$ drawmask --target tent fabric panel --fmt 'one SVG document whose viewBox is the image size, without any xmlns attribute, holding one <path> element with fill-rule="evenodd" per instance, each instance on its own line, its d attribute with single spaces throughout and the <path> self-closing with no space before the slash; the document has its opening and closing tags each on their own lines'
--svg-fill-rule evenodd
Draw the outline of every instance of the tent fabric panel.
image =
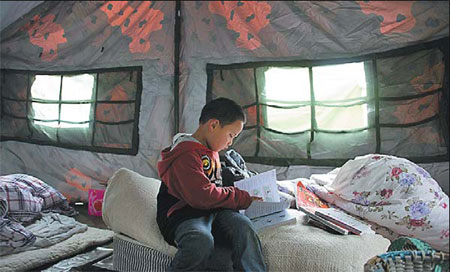
<svg viewBox="0 0 450 272">
<path fill-rule="evenodd" d="M 316 132 L 314 136 L 314 140 L 311 144 L 311 159 L 342 159 L 353 158 L 357 156 L 373 153 L 376 153 L 375 146 L 376 141 L 375 136 L 375 129 L 369 129 L 353 133 L 340 133 L 333 134 L 320 132 Z"/>
<path fill-rule="evenodd" d="M 323 1 L 319 2 L 297 1 L 222 1 L 182 2 L 185 36 L 185 52 L 189 57 L 198 58 L 222 59 L 228 57 L 228 63 L 238 62 L 235 57 L 244 56 L 248 59 L 267 58 L 271 59 L 301 56 L 306 59 L 332 58 L 338 56 L 353 56 L 392 49 L 404 46 L 414 40 L 428 40 L 432 37 L 444 36 L 449 33 L 445 27 L 448 23 L 448 17 L 443 10 L 448 10 L 448 3 L 435 1 L 427 4 L 422 1 L 397 3 L 390 4 L 373 2 L 368 4 L 361 1 Z M 394 15 L 396 10 L 400 15 L 401 21 L 397 21 Z M 384 36 L 390 39 L 379 39 Z"/>
<path fill-rule="evenodd" d="M 127 71 L 107 72 L 99 73 L 98 78 L 98 83 L 97 100 L 102 101 L 122 101 L 135 100 L 137 91 L 137 82 L 138 76 L 137 71 L 130 70 L 132 71 Z"/>
<path fill-rule="evenodd" d="M 236 139 L 233 144 L 233 148 L 240 151 L 238 152 L 243 156 L 254 156 L 254 155 L 256 148 L 257 142 L 258 142 L 256 137 L 255 128 L 251 128 L 253 129 L 244 129 Z"/>
<path fill-rule="evenodd" d="M 216 97 L 225 96 L 231 99 L 235 100 L 239 100 L 244 107 L 251 104 L 255 101 L 255 88 L 254 69 L 250 68 L 249 69 L 229 70 L 214 70 L 213 77 L 212 79 L 214 83 Z"/>
<path fill-rule="evenodd" d="M 247 127 L 255 127 L 257 124 L 257 120 L 256 116 L 257 110 L 257 106 L 255 105 L 251 105 L 253 106 L 244 106 L 243 108 L 246 115 L 247 121 L 245 125 Z M 260 113 L 260 120 L 262 119 Z M 237 101 L 239 100 L 234 100 Z"/>
<path fill-rule="evenodd" d="M 283 158 L 308 158 L 307 151 L 307 144 L 310 140 L 310 133 L 305 132 L 297 135 L 285 135 L 272 132 L 265 129 L 262 129 L 258 140 L 260 143 L 259 153 L 253 155 L 256 157 Z"/>
<path fill-rule="evenodd" d="M 9 101 L 5 99 L 5 101 L 2 106 L 5 114 L 11 116 L 22 118 L 26 118 L 27 116 L 27 102 L 25 101 L 17 101 L 11 100 Z"/>
<path fill-rule="evenodd" d="M 9 26 L 25 14 L 35 7 L 43 3 L 43 1 L 0 1 L 0 31 Z"/>
<path fill-rule="evenodd" d="M 117 123 L 127 121 L 134 121 L 135 107 L 134 103 L 106 103 L 98 102 L 96 108 L 96 120 L 102 122 Z"/>
<path fill-rule="evenodd" d="M 447 147 L 441 131 L 440 130 L 439 120 L 436 119 L 420 125 L 409 127 L 383 127 L 380 129 L 381 139 L 381 153 L 391 155 L 402 157 L 421 157 L 428 156 L 447 155 Z"/>
<path fill-rule="evenodd" d="M 28 80 L 28 75 L 24 73 L 20 73 L 6 72 L 5 71 L 1 73 L 1 94 L 2 98 L 17 99 L 22 101 L 27 100 Z"/>
<path fill-rule="evenodd" d="M 3 116 L 1 122 L 1 130 L 2 136 L 12 138 L 14 137 L 27 138 L 31 135 L 31 133 L 29 129 L 27 120 L 25 119 L 20 119 L 14 118 L 7 116 Z"/>
<path fill-rule="evenodd" d="M 116 125 L 118 124 L 111 125 L 98 123 L 97 122 L 94 135 L 93 146 L 111 147 L 118 148 L 123 148 L 128 149 L 132 147 L 133 123 Z"/>
<path fill-rule="evenodd" d="M 412 54 L 389 58 L 377 59 L 378 86 L 380 96 L 385 97 L 398 97 L 421 94 L 442 88 L 444 77 L 444 54 L 437 48 L 427 50 L 422 50 Z"/>
<path fill-rule="evenodd" d="M 135 62 L 141 60 L 157 60 L 160 67 L 158 71 L 162 74 L 173 74 L 173 66 L 169 57 L 173 54 L 173 30 L 175 1 L 59 1 L 55 2 L 46 1 L 25 15 L 11 27 L 2 31 L 2 41 L 1 45 L 2 59 L 10 65 L 19 64 L 20 68 L 29 69 L 33 67 L 45 68 L 58 66 L 85 67 L 105 67 L 105 64 Z"/>
<path fill-rule="evenodd" d="M 32 130 L 32 135 L 26 140 L 35 141 L 39 143 L 54 142 L 59 142 L 58 137 L 58 131 L 57 129 L 53 127 L 41 126 L 32 126 L 30 123 L 31 132 Z M 20 139 L 18 140 L 22 140 L 24 139 Z"/>
<path fill-rule="evenodd" d="M 417 123 L 422 121 L 433 117 L 439 114 L 440 107 L 439 103 L 441 99 L 441 93 L 435 93 L 435 94 L 415 99 L 411 99 L 399 101 L 380 101 L 380 124 L 408 124 Z"/>
<path fill-rule="evenodd" d="M 84 129 L 72 129 L 60 130 L 58 133 L 58 139 L 59 143 L 70 145 L 87 146 L 91 146 L 92 140 L 91 134 L 90 130 L 88 128 Z"/>
</svg>

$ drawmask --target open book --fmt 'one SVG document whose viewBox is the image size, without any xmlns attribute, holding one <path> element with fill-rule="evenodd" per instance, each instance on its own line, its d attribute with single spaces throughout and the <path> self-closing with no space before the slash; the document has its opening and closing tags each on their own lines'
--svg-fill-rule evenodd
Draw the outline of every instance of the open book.
<svg viewBox="0 0 450 272">
<path fill-rule="evenodd" d="M 318 198 L 314 193 L 307 189 L 305 185 L 299 180 L 296 187 L 296 200 L 297 208 L 306 214 L 313 225 L 321 225 L 334 231 L 341 234 L 347 234 L 351 233 L 355 234 L 370 233 L 376 233 L 371 229 L 370 225 L 348 214 L 342 210 L 336 208 L 332 208 Z"/>
<path fill-rule="evenodd" d="M 296 221 L 296 217 L 287 211 L 290 205 L 289 200 L 280 198 L 277 188 L 276 179 L 276 170 L 272 170 L 244 179 L 234 182 L 234 186 L 242 190 L 248 191 L 250 195 L 262 197 L 263 201 L 253 201 L 249 207 L 245 210 L 241 211 L 252 220 L 256 229 L 259 230 L 266 227 Z"/>
</svg>

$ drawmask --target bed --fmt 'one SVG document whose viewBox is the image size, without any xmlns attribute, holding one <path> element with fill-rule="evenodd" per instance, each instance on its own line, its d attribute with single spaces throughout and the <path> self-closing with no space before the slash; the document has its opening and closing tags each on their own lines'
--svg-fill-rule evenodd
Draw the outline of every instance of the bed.
<svg viewBox="0 0 450 272">
<path fill-rule="evenodd" d="M 3 271 L 21 271 L 36 268 L 74 255 L 92 246 L 105 244 L 112 240 L 113 232 L 109 230 L 90 227 L 74 219 L 77 213 L 74 208 L 70 206 L 66 198 L 59 192 L 38 178 L 23 174 L 0 176 L 0 266 Z"/>
<path fill-rule="evenodd" d="M 156 197 L 161 182 L 157 179 L 146 177 L 126 168 L 121 168 L 108 181 L 103 204 L 103 221 L 115 232 L 114 237 L 113 266 L 116 271 L 165 271 L 170 263 L 177 250 L 165 242 L 159 231 L 156 221 Z M 352 235 L 345 236 L 332 234 L 324 230 L 306 225 L 304 213 L 294 210 L 297 218 L 296 222 L 261 230 L 260 235 L 265 260 L 269 271 L 361 271 L 365 263 L 372 257 L 386 251 L 390 243 L 388 239 L 376 234 Z M 226 263 L 218 269 L 227 268 Z M 209 267 L 214 271 L 217 267 Z M 214 254 L 213 258 L 218 255 L 224 254 Z M 129 224 L 132 220 L 133 224 Z"/>
</svg>

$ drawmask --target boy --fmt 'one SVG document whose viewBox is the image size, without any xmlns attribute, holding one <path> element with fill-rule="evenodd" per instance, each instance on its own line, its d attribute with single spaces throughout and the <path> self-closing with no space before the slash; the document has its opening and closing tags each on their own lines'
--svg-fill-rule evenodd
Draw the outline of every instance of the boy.
<svg viewBox="0 0 450 272">
<path fill-rule="evenodd" d="M 162 159 L 157 163 L 158 171 L 162 181 L 159 193 L 157 197 L 157 222 L 161 232 L 168 243 L 177 247 L 178 251 L 175 256 L 170 268 L 175 271 L 200 271 L 206 269 L 207 262 L 214 248 L 214 241 L 222 239 L 231 242 L 233 269 L 244 271 L 265 271 L 265 266 L 262 255 L 260 242 L 256 232 L 250 220 L 238 212 L 239 209 L 245 209 L 254 201 L 263 200 L 258 197 L 250 196 L 247 192 L 231 186 L 223 188 L 220 173 L 220 164 L 218 152 L 229 147 L 234 139 L 242 130 L 246 120 L 242 107 L 230 99 L 218 98 L 206 104 L 202 110 L 197 130 L 191 135 L 178 133 L 174 138 L 172 146 L 165 148 L 161 153 Z"/>
</svg>

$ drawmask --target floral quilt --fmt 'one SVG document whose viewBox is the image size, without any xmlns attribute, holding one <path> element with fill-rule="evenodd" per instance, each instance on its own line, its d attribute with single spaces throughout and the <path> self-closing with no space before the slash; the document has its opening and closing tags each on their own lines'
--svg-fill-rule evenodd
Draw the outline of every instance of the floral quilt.
<svg viewBox="0 0 450 272">
<path fill-rule="evenodd" d="M 369 154 L 349 161 L 342 166 L 333 182 L 327 186 L 327 193 L 316 191 L 319 196 L 352 214 L 357 215 L 367 220 L 387 228 L 398 235 L 403 235 L 420 239 L 428 243 L 438 250 L 449 251 L 449 198 L 442 190 L 438 183 L 421 167 L 406 159 L 387 155 Z"/>
</svg>

